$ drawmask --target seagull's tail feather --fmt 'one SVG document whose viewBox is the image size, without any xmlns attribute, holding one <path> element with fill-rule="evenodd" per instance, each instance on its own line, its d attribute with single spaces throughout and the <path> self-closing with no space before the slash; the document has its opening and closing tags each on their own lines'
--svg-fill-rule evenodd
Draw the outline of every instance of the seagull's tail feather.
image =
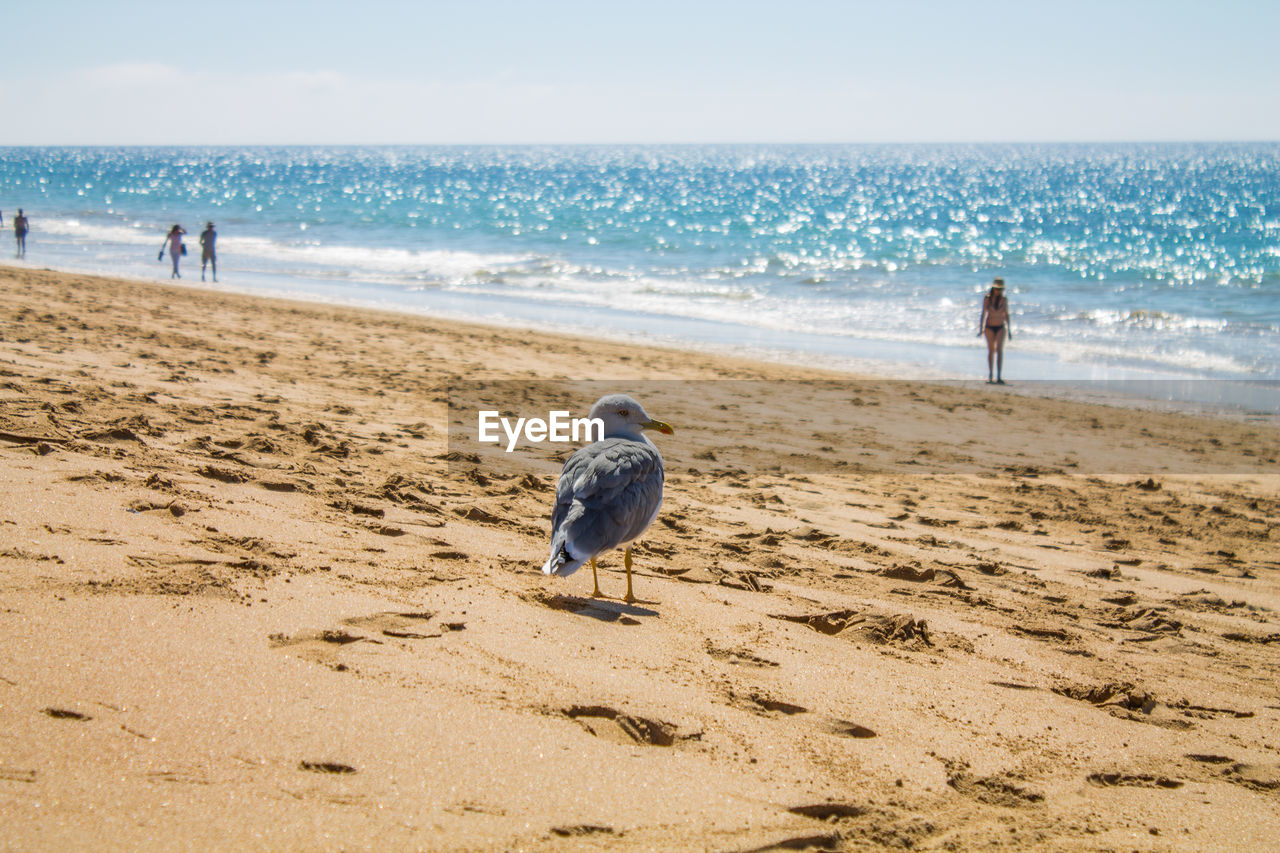
<svg viewBox="0 0 1280 853">
<path fill-rule="evenodd" d="M 572 574 L 582 566 L 585 560 L 574 558 L 568 551 L 562 537 L 557 537 L 552 544 L 551 555 L 542 568 L 543 573 L 548 575 L 565 576 Z"/>
</svg>

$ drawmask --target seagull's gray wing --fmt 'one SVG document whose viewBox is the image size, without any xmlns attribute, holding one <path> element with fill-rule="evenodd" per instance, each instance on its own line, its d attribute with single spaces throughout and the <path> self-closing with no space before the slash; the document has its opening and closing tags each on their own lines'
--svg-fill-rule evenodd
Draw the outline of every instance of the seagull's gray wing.
<svg viewBox="0 0 1280 853">
<path fill-rule="evenodd" d="M 580 449 L 566 462 L 557 487 L 557 497 L 552 519 L 552 553 L 546 569 L 548 573 L 567 574 L 598 554 L 635 539 L 649 526 L 661 506 L 664 477 L 661 455 L 652 443 L 624 438 L 609 438 Z"/>
</svg>

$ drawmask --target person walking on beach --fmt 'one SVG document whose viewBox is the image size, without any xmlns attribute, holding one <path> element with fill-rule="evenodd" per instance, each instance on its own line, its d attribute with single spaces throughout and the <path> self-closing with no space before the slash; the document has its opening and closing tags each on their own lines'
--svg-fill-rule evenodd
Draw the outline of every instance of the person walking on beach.
<svg viewBox="0 0 1280 853">
<path fill-rule="evenodd" d="M 181 255 L 186 253 L 181 237 L 187 232 L 179 225 L 175 223 L 166 236 L 157 259 L 162 261 L 166 245 L 169 250 L 172 263 L 172 269 L 171 278 L 180 278 L 179 263 Z"/>
<path fill-rule="evenodd" d="M 980 315 L 978 336 L 985 335 L 988 349 L 987 357 L 988 367 L 988 384 L 1005 384 L 1002 378 L 1003 349 L 1006 338 L 1012 338 L 1008 301 L 1005 295 L 1005 286 L 1003 278 L 996 277 L 984 298 Z M 993 361 L 995 371 L 993 380 Z"/>
<path fill-rule="evenodd" d="M 29 222 L 22 209 L 18 209 L 17 214 L 13 221 L 15 235 L 17 247 L 16 253 L 16 257 L 21 258 L 25 257 L 26 248 L 25 243 L 27 234 L 30 228 Z"/>
<path fill-rule="evenodd" d="M 202 248 L 202 265 L 201 282 L 205 281 L 205 269 L 207 264 L 212 266 L 212 281 L 217 283 L 216 270 L 216 245 L 217 235 L 214 227 L 214 223 L 210 221 L 199 237 L 199 242 Z"/>
</svg>

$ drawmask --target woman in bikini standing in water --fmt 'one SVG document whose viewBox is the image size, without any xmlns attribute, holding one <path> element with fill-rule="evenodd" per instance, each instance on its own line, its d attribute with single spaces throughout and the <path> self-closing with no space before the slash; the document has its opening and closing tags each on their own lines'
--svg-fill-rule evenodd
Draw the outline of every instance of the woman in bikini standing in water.
<svg viewBox="0 0 1280 853">
<path fill-rule="evenodd" d="M 162 260 L 166 246 L 170 253 L 172 264 L 171 278 L 180 278 L 179 269 L 179 261 L 185 250 L 182 241 L 182 237 L 186 232 L 180 225 L 174 224 L 170 231 L 166 236 L 157 259 Z"/>
<path fill-rule="evenodd" d="M 1005 285 L 1002 278 L 997 277 L 983 300 L 979 323 L 979 336 L 985 335 L 988 348 L 988 384 L 993 382 L 992 376 L 993 360 L 995 372 L 994 384 L 1005 384 L 1002 378 L 1003 348 L 1005 340 L 1012 337 L 1007 298 L 1005 296 Z"/>
</svg>

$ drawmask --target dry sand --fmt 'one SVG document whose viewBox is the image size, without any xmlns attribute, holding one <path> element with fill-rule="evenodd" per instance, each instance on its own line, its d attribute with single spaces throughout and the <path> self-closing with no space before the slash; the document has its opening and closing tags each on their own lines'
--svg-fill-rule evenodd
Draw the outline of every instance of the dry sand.
<svg viewBox="0 0 1280 853">
<path fill-rule="evenodd" d="M 1273 425 L 1020 397 L 1001 389 L 855 381 L 809 370 L 383 314 L 40 271 L 0 268 L 0 849 L 568 849 L 705 850 L 816 849 L 1254 850 L 1280 847 L 1280 431 Z M 589 406 L 598 388 L 633 392 L 677 433 L 658 437 L 669 472 L 664 510 L 636 552 L 638 605 L 589 599 L 590 574 L 544 578 L 551 494 L 564 451 L 483 452 L 447 435 L 451 392 L 459 429 L 476 400 L 501 400 L 523 386 L 520 413 Z M 602 587 L 616 596 L 624 585 L 617 554 L 602 560 Z"/>
</svg>

